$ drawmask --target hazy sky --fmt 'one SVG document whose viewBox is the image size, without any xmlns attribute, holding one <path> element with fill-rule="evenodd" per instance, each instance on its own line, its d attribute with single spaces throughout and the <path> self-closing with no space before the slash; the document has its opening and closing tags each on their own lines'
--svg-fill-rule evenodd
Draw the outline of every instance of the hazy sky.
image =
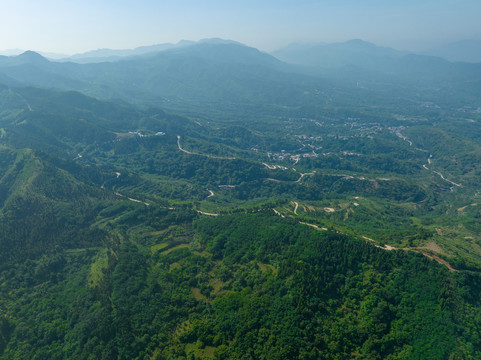
<svg viewBox="0 0 481 360">
<path fill-rule="evenodd" d="M 17 48 L 71 54 L 101 48 L 121 49 L 170 42 L 177 42 L 182 39 L 195 40 L 213 37 L 236 40 L 265 51 L 270 51 L 292 42 L 335 42 L 358 38 L 378 44 L 403 49 L 417 50 L 463 39 L 481 40 L 481 0 L 221 0 L 178 0 L 172 1 L 152 0 L 0 0 L 0 50 Z"/>
</svg>

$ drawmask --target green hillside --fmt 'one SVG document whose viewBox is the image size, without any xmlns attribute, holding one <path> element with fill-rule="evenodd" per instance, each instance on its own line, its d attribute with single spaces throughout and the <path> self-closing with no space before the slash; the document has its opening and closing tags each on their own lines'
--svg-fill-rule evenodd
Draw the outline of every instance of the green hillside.
<svg viewBox="0 0 481 360">
<path fill-rule="evenodd" d="M 425 257 L 406 252 L 389 252 L 338 234 L 318 231 L 263 211 L 250 214 L 192 220 L 198 215 L 175 209 L 175 215 L 153 206 L 124 204 L 101 211 L 102 223 L 97 225 L 114 233 L 102 246 L 79 249 L 60 249 L 2 272 L 2 294 L 9 309 L 4 315 L 4 358 L 36 358 L 40 356 L 60 358 L 193 358 L 280 358 L 314 358 L 339 359 L 349 357 L 372 359 L 416 359 L 421 352 L 426 359 L 478 357 L 479 340 L 475 335 L 479 289 L 476 275 L 457 275 Z"/>
</svg>

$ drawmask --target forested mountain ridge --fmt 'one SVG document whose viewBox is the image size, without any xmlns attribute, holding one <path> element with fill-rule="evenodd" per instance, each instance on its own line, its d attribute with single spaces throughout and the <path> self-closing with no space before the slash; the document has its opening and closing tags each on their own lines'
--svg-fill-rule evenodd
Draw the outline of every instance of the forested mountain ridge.
<svg viewBox="0 0 481 360">
<path fill-rule="evenodd" d="M 95 213 L 100 201 L 114 197 L 92 184 L 86 175 L 75 177 L 68 171 L 59 167 L 59 163 L 52 163 L 44 156 L 28 149 L 13 151 L 6 148 L 1 151 L 3 158 L 10 158 L 9 163 L 4 164 L 3 169 L 8 169 L 1 177 L 1 208 L 0 212 L 1 232 L 1 261 L 4 267 L 12 261 L 20 261 L 29 258 L 35 258 L 47 251 L 53 250 L 57 246 L 76 246 L 97 241 L 92 239 L 88 240 L 84 238 L 89 232 L 88 221 Z"/>
<path fill-rule="evenodd" d="M 0 65 L 7 81 L 22 73 L 25 65 L 38 75 L 31 82 L 55 90 L 21 86 L 27 74 L 0 87 L 0 359 L 286 359 L 348 359 L 475 359 L 480 357 L 480 236 L 481 112 L 475 82 L 464 93 L 447 85 L 441 90 L 427 84 L 379 82 L 383 76 L 358 84 L 357 78 L 328 80 L 293 72 L 271 57 L 241 45 L 221 43 L 179 49 L 108 64 L 54 64 L 31 54 L 7 60 L 18 65 Z M 175 99 L 168 112 L 158 107 Z M 85 95 L 98 92 L 98 99 Z"/>
</svg>

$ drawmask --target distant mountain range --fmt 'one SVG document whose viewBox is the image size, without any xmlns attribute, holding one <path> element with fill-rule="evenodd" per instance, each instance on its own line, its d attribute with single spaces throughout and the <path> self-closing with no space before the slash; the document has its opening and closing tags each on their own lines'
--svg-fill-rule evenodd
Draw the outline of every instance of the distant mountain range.
<svg viewBox="0 0 481 360">
<path fill-rule="evenodd" d="M 304 94 L 305 86 L 300 83 L 300 75 L 289 74 L 291 67 L 272 56 L 250 47 L 230 41 L 214 39 L 189 45 L 185 44 L 160 51 L 147 53 L 140 55 L 123 57 L 117 61 L 80 64 L 72 62 L 52 62 L 37 53 L 29 51 L 14 57 L 0 57 L 0 81 L 7 85 L 33 86 L 66 90 L 76 90 L 96 97 L 110 99 L 122 99 L 135 102 L 148 100 L 153 103 L 166 102 L 218 101 L 255 102 L 274 102 L 278 99 L 293 99 Z"/>
<path fill-rule="evenodd" d="M 449 61 L 456 62 L 462 62 L 481 63 L 481 40 L 466 40 L 448 44 L 435 48 L 428 50 L 422 54 L 441 57 Z"/>
<path fill-rule="evenodd" d="M 16 56 L 0 56 L 0 83 L 10 86 L 31 86 L 79 91 L 87 95 L 103 99 L 115 99 L 150 106 L 164 106 L 168 108 L 185 109 L 196 104 L 260 104 L 272 106 L 296 106 L 311 104 L 317 106 L 337 91 L 352 91 L 359 92 L 359 88 L 381 89 L 386 83 L 405 91 L 412 84 L 419 88 L 444 90 L 459 89 L 467 96 L 479 97 L 481 86 L 481 64 L 453 63 L 438 57 L 413 54 L 375 45 L 361 40 L 352 40 L 344 43 L 330 44 L 294 44 L 269 54 L 233 41 L 217 39 L 207 39 L 195 43 L 185 42 L 152 46 L 123 51 L 102 50 L 75 56 L 80 63 L 75 63 L 73 58 L 68 61 L 50 61 L 32 50 Z"/>
<path fill-rule="evenodd" d="M 57 60 L 69 57 L 69 55 L 57 53 L 38 51 L 39 54 L 51 60 Z M 25 50 L 17 49 L 8 49 L 6 50 L 1 50 L 0 52 L 0 56 L 16 56 L 21 54 L 25 52 Z"/>
<path fill-rule="evenodd" d="M 143 46 L 132 49 L 111 49 L 107 48 L 94 50 L 69 56 L 64 54 L 38 51 L 37 53 L 51 60 L 66 62 L 86 63 L 109 62 L 117 61 L 127 57 L 145 55 L 171 49 L 186 47 L 197 44 L 241 44 L 231 40 L 225 40 L 217 38 L 212 38 L 210 39 L 203 39 L 198 41 L 182 40 L 175 44 L 169 43 L 158 44 L 147 46 Z M 15 49 L 9 49 L 7 50 L 0 51 L 0 56 L 18 56 L 25 52 L 25 50 Z"/>
<path fill-rule="evenodd" d="M 322 66 L 329 67 L 337 67 L 345 65 L 344 57 L 361 56 L 360 60 L 370 56 L 377 56 L 398 57 L 403 55 L 412 54 L 439 57 L 452 62 L 461 62 L 476 63 L 481 62 L 481 40 L 466 40 L 450 43 L 423 51 L 401 51 L 387 47 L 383 47 L 358 39 L 354 39 L 340 43 L 292 43 L 271 53 L 275 56 L 287 62 L 311 66 L 313 60 L 317 59 L 316 66 L 320 64 L 318 59 L 322 58 Z M 68 61 L 80 63 L 114 62 L 128 57 L 145 55 L 173 49 L 183 48 L 198 44 L 241 44 L 235 41 L 216 38 L 211 38 L 198 41 L 182 40 L 177 43 L 165 43 L 139 47 L 132 49 L 99 49 L 77 54 L 70 56 L 58 53 L 37 52 L 48 59 L 64 62 Z M 0 50 L 0 56 L 16 56 L 22 54 L 24 50 L 16 49 Z"/>
<path fill-rule="evenodd" d="M 134 49 L 124 49 L 120 50 L 106 49 L 100 49 L 74 55 L 60 59 L 62 61 L 71 61 L 79 63 L 92 63 L 110 61 L 116 61 L 129 56 L 138 56 L 161 51 L 195 44 L 195 42 L 183 40 L 176 44 L 169 43 L 138 47 Z"/>
<path fill-rule="evenodd" d="M 233 41 L 214 38 L 212 39 L 204 39 L 197 42 L 186 40 L 182 40 L 175 44 L 170 43 L 158 44 L 155 45 L 138 47 L 134 49 L 115 50 L 111 49 L 100 49 L 70 56 L 71 57 L 66 56 L 60 59 L 62 61 L 71 61 L 79 63 L 90 63 L 110 61 L 116 61 L 126 57 L 145 55 L 160 52 L 166 50 L 188 47 L 197 44 L 241 44 Z"/>
<path fill-rule="evenodd" d="M 409 53 L 395 50 L 391 48 L 377 46 L 371 43 L 356 39 L 345 42 L 328 44 L 324 43 L 298 43 L 292 44 L 273 52 L 272 55 L 286 62 L 310 67 L 339 68 L 348 65 L 373 63 L 385 59 L 399 58 Z"/>
<path fill-rule="evenodd" d="M 359 62 L 366 61 L 372 61 L 373 57 L 381 57 L 394 58 L 403 56 L 410 54 L 439 57 L 452 62 L 458 62 L 481 63 L 481 41 L 469 40 L 451 43 L 435 48 L 424 51 L 400 51 L 387 47 L 383 47 L 364 41 L 358 39 L 354 39 L 343 43 L 294 43 L 273 52 L 272 54 L 282 60 L 287 62 L 300 64 L 309 66 L 340 67 L 352 62 L 354 59 Z"/>
<path fill-rule="evenodd" d="M 479 96 L 481 87 L 481 63 L 451 62 L 443 58 L 424 54 L 416 54 L 380 46 L 360 40 L 353 40 L 342 43 L 326 44 L 294 44 L 278 50 L 271 54 L 284 62 L 301 66 L 308 72 L 330 78 L 361 82 L 370 86 L 382 84 L 416 84 L 416 86 L 427 86 L 443 88 L 447 91 L 452 87 L 464 92 L 468 91 L 472 96 Z"/>
</svg>

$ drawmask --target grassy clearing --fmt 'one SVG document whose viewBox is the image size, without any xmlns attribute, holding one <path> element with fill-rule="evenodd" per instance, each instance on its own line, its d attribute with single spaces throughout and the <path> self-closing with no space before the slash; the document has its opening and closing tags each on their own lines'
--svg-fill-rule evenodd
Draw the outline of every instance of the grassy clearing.
<svg viewBox="0 0 481 360">
<path fill-rule="evenodd" d="M 217 278 L 213 278 L 209 280 L 209 285 L 212 286 L 213 289 L 212 294 L 216 296 L 221 296 L 226 293 L 225 287 L 229 284 L 224 282 L 221 279 Z"/>
<path fill-rule="evenodd" d="M 169 267 L 169 271 L 174 271 L 172 270 L 180 269 L 181 267 L 181 265 L 177 262 L 170 264 Z"/>
<path fill-rule="evenodd" d="M 191 290 L 193 295 L 197 301 L 207 301 L 207 298 L 201 293 L 200 289 L 192 287 Z"/>
<path fill-rule="evenodd" d="M 277 270 L 276 269 L 273 265 L 261 263 L 262 262 L 258 262 L 257 264 L 262 272 L 265 273 L 270 273 L 277 274 Z"/>
<path fill-rule="evenodd" d="M 166 248 L 169 244 L 164 242 L 164 243 L 157 244 L 150 247 L 151 252 L 152 254 L 156 252 Z"/>
<path fill-rule="evenodd" d="M 104 275 L 104 270 L 108 269 L 108 249 L 102 249 L 97 255 L 93 263 L 91 264 L 90 271 L 88 278 L 88 286 L 92 288 L 97 287 L 100 283 Z"/>
<path fill-rule="evenodd" d="M 166 250 L 162 252 L 165 256 L 166 255 L 176 250 L 185 248 L 189 248 L 191 246 L 188 244 L 181 244 Z"/>
</svg>

